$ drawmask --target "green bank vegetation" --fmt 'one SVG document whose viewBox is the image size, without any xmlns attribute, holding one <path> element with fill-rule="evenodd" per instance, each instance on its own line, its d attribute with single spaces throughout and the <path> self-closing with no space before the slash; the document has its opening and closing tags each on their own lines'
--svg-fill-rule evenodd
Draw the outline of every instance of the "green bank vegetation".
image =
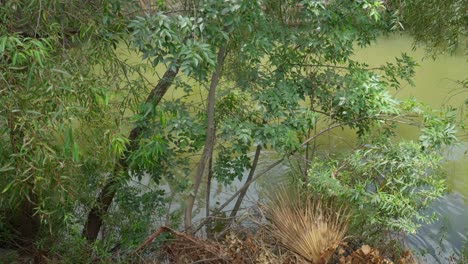
<svg viewBox="0 0 468 264">
<path fill-rule="evenodd" d="M 278 245 L 256 238 L 262 248 L 271 247 L 261 256 L 280 262 L 325 262 L 338 247 L 345 236 L 359 242 L 354 255 L 376 256 L 381 259 L 401 256 L 398 246 L 382 257 L 374 250 L 390 245 L 401 235 L 414 232 L 423 223 L 435 219 L 423 211 L 447 190 L 441 165 L 441 149 L 456 143 L 457 119 L 455 109 L 432 110 L 422 102 L 397 100 L 388 93 L 410 83 L 417 63 L 405 54 L 376 68 L 351 60 L 355 47 L 368 47 L 379 36 L 402 31 L 415 37 L 415 45 L 424 45 L 430 55 L 466 49 L 467 6 L 465 1 L 410 1 L 204 0 L 197 1 L 49 0 L 14 1 L 4 0 L 0 2 L 0 247 L 22 249 L 39 262 L 76 263 L 129 261 L 158 262 L 171 247 L 163 243 L 164 238 L 177 238 L 187 244 L 196 242 L 224 252 L 215 239 L 235 229 L 234 224 L 249 186 L 260 177 L 266 178 L 275 167 L 289 161 L 299 168 L 291 184 L 305 195 L 296 197 L 298 205 L 276 204 L 281 210 L 264 210 L 268 237 L 284 234 Z M 310 216 L 336 222 L 339 233 L 333 242 L 313 251 L 293 246 L 294 232 L 279 227 L 280 213 L 299 215 L 302 209 L 306 212 L 296 228 L 314 228 Z M 315 140 L 332 130 L 346 127 L 354 130 L 359 139 L 349 152 L 334 156 L 318 154 Z M 214 181 L 230 186 L 236 178 L 246 183 L 223 205 L 210 204 L 210 188 Z M 418 140 L 397 139 L 394 132 L 397 125 L 417 126 L 420 132 Z M 265 168 L 257 169 L 258 161 L 266 150 L 281 157 Z M 210 253 L 212 263 L 234 263 L 235 255 Z M 201 103 L 196 104 L 183 98 L 193 96 L 195 86 L 207 91 Z M 142 55 L 140 63 L 131 63 L 118 55 L 123 50 Z M 137 248 L 154 231 L 163 225 L 166 231 L 142 248 Z M 163 99 L 169 89 L 178 89 L 184 96 L 173 100 Z M 210 233 L 218 215 L 225 215 L 221 231 Z M 157 74 L 156 67 L 165 68 L 155 84 L 145 78 L 148 73 Z M 190 263 L 202 259 L 184 251 L 186 258 L 177 260 Z M 205 206 L 206 218 L 194 221 L 194 215 Z M 344 218 L 333 216 L 333 212 L 347 212 Z M 235 204 L 231 211 L 223 211 L 228 204 Z M 141 179 L 149 180 L 148 184 L 134 183 Z M 200 240 L 202 234 L 214 240 Z M 240 263 L 249 262 L 239 255 Z M 287 259 L 279 260 L 282 251 Z"/>
</svg>

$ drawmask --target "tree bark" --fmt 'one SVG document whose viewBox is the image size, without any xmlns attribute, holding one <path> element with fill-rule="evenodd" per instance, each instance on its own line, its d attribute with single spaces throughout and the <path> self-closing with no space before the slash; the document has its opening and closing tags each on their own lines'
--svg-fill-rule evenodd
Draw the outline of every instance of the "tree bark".
<svg viewBox="0 0 468 264">
<path fill-rule="evenodd" d="M 132 129 L 128 137 L 129 143 L 125 152 L 116 165 L 113 173 L 110 178 L 108 178 L 97 199 L 95 204 L 89 212 L 86 223 L 83 230 L 83 235 L 89 242 L 93 242 L 96 240 L 102 225 L 104 217 L 112 203 L 115 193 L 116 195 L 118 180 L 117 180 L 119 172 L 128 173 L 128 165 L 127 160 L 130 154 L 138 148 L 138 139 L 144 130 L 141 126 L 138 125 Z M 150 93 L 146 99 L 146 103 L 150 103 L 155 105 L 159 104 L 162 98 L 172 84 L 179 70 L 179 66 L 173 69 L 168 68 L 158 83 Z"/>
<path fill-rule="evenodd" d="M 213 151 L 212 154 L 209 160 L 208 166 L 208 175 L 206 187 L 206 192 L 205 205 L 206 209 L 205 216 L 207 219 L 210 215 L 210 202 L 211 188 L 211 184 L 213 173 L 213 169 L 212 165 L 213 161 Z M 206 232 L 207 238 L 211 238 L 211 234 L 210 229 L 211 225 L 208 223 L 206 226 Z"/>
<path fill-rule="evenodd" d="M 308 171 L 310 167 L 310 163 L 313 158 L 315 154 L 316 148 L 316 141 L 314 141 L 313 149 L 311 155 L 310 152 L 310 143 L 309 141 L 306 145 L 305 166 L 305 170 L 303 176 L 302 174 L 302 178 L 304 185 L 307 181 L 308 175 Z M 312 88 L 312 92 L 310 96 L 309 95 L 310 102 L 310 106 L 309 110 L 314 111 L 314 98 L 315 90 L 316 89 Z M 307 134 L 307 138 L 310 138 L 312 128 L 309 127 L 308 130 Z M 316 133 L 316 120 L 313 128 L 315 133 Z"/>
<path fill-rule="evenodd" d="M 185 228 L 188 233 L 192 233 L 191 231 L 192 217 L 192 212 L 195 200 L 199 187 L 201 183 L 206 164 L 209 159 L 212 155 L 214 145 L 215 137 L 215 123 L 214 116 L 215 98 L 217 85 L 218 85 L 221 72 L 224 61 L 226 51 L 226 47 L 222 45 L 218 52 L 216 69 L 212 75 L 209 93 L 208 96 L 207 110 L 208 124 L 207 131 L 207 135 L 203 152 L 199 162 L 193 185 L 192 191 L 188 198 L 187 203 L 185 210 Z"/>
<path fill-rule="evenodd" d="M 34 209 L 36 206 L 37 200 L 36 195 L 32 192 L 32 186 L 29 192 L 29 198 L 24 198 L 24 199 L 20 207 L 20 219 L 19 223 L 20 223 L 19 229 L 20 237 L 20 244 L 24 247 L 30 249 L 34 248 L 34 243 L 40 228 L 40 220 Z"/>
<path fill-rule="evenodd" d="M 255 155 L 252 164 L 249 174 L 244 185 L 245 186 L 239 194 L 238 198 L 232 211 L 231 210 L 230 218 L 234 218 L 237 214 L 245 196 L 250 185 L 250 183 L 254 175 L 258 162 L 261 151 L 261 145 L 258 145 L 256 149 Z"/>
</svg>

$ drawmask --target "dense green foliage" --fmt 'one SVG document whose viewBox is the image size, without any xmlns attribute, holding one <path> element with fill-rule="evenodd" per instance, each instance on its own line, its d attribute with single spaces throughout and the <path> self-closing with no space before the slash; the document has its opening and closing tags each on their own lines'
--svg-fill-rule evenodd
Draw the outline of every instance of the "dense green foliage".
<svg viewBox="0 0 468 264">
<path fill-rule="evenodd" d="M 441 1 L 329 1 L 254 1 L 250 0 L 160 1 L 148 9 L 143 1 L 47 1 L 0 1 L 0 213 L 0 244 L 10 245 L 20 241 L 84 263 L 87 256 L 64 250 L 70 242 L 87 247 L 81 233 L 93 216 L 103 237 L 95 245 L 95 254 L 106 254 L 116 243 L 125 249 L 132 248 L 163 221 L 177 228 L 185 206 L 186 228 L 192 228 L 192 202 L 201 196 L 199 191 L 203 175 L 209 175 L 208 186 L 213 179 L 228 186 L 236 179 L 242 180 L 243 172 L 257 166 L 249 154 L 257 147 L 273 151 L 276 155 L 287 159 L 293 155 L 304 157 L 299 165 L 309 169 L 300 178 L 310 191 L 320 196 L 348 202 L 355 209 L 354 226 L 373 226 L 368 231 L 355 228 L 352 232 L 365 238 L 369 231 L 397 231 L 414 232 L 422 221 L 429 221 L 423 210 L 446 190 L 440 169 L 441 149 L 456 142 L 453 114 L 435 111 L 415 101 L 401 102 L 388 93 L 411 81 L 416 63 L 405 54 L 377 68 L 352 60 L 355 47 L 367 47 L 379 36 L 393 32 L 397 24 L 433 48 L 456 48 L 466 36 L 466 8 L 461 0 L 446 5 Z M 359 139 L 352 152 L 332 159 L 318 153 L 313 141 L 328 131 L 344 127 L 354 130 Z M 420 126 L 420 138 L 415 141 L 398 140 L 394 135 L 396 126 L 409 120 Z M 208 148 L 215 149 L 209 155 L 206 168 L 201 166 L 196 176 L 193 172 L 200 152 Z M 454 14 L 450 20 L 426 26 L 427 18 L 440 10 L 445 14 Z M 164 84 L 173 86 L 183 96 L 172 100 L 160 100 L 167 90 L 159 89 Z M 175 79 L 160 77 L 157 85 L 148 81 L 143 73 L 159 74 L 162 68 Z M 135 52 L 142 56 L 141 63 L 131 64 L 118 54 L 123 52 Z M 426 39 L 428 29 L 435 33 Z M 87 235 L 91 243 L 97 238 Z"/>
<path fill-rule="evenodd" d="M 394 28 L 401 28 L 408 31 L 415 37 L 416 43 L 426 45 L 426 49 L 434 53 L 442 52 L 446 51 L 453 52 L 459 49 L 465 52 L 467 47 L 466 40 L 468 32 L 468 6 L 466 2 L 462 0 L 450 0 L 441 2 L 437 0 L 400 0 L 396 1 L 391 1 L 388 8 L 392 15 Z"/>
</svg>

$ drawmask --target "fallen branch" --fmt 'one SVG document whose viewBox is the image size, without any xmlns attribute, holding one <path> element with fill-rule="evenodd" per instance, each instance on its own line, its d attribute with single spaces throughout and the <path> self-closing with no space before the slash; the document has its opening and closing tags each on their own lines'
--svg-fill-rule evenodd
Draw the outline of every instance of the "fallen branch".
<svg viewBox="0 0 468 264">
<path fill-rule="evenodd" d="M 181 237 L 195 244 L 199 244 L 199 242 L 196 238 L 174 230 L 166 226 L 162 226 L 155 232 L 149 236 L 148 237 L 144 242 L 133 251 L 129 254 L 132 255 L 136 253 L 145 247 L 160 235 L 164 232 L 168 232 L 173 234 L 176 236 Z"/>
<path fill-rule="evenodd" d="M 150 243 L 162 233 L 165 232 L 173 232 L 175 231 L 165 226 L 161 226 L 157 231 L 152 234 L 139 246 L 133 251 L 129 254 L 131 255 L 135 254 Z"/>
</svg>

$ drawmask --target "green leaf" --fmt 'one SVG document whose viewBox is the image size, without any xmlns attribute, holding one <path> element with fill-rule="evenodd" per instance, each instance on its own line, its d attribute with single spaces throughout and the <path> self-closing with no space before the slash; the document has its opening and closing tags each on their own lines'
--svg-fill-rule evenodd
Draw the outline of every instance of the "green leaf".
<svg viewBox="0 0 468 264">
<path fill-rule="evenodd" d="M 8 36 L 2 36 L 0 39 L 0 56 L 3 56 L 5 51 L 6 45 L 7 39 L 8 41 Z"/>
<path fill-rule="evenodd" d="M 7 192 L 12 186 L 16 181 L 12 181 L 3 189 L 2 194 Z"/>
<path fill-rule="evenodd" d="M 73 161 L 78 162 L 80 161 L 79 150 L 78 144 L 75 142 L 74 141 L 73 146 L 72 153 Z"/>
<path fill-rule="evenodd" d="M 1 168 L 0 167 L 0 172 L 4 172 L 12 170 L 16 169 L 15 168 L 7 165 L 8 166 L 5 166 Z"/>
</svg>

